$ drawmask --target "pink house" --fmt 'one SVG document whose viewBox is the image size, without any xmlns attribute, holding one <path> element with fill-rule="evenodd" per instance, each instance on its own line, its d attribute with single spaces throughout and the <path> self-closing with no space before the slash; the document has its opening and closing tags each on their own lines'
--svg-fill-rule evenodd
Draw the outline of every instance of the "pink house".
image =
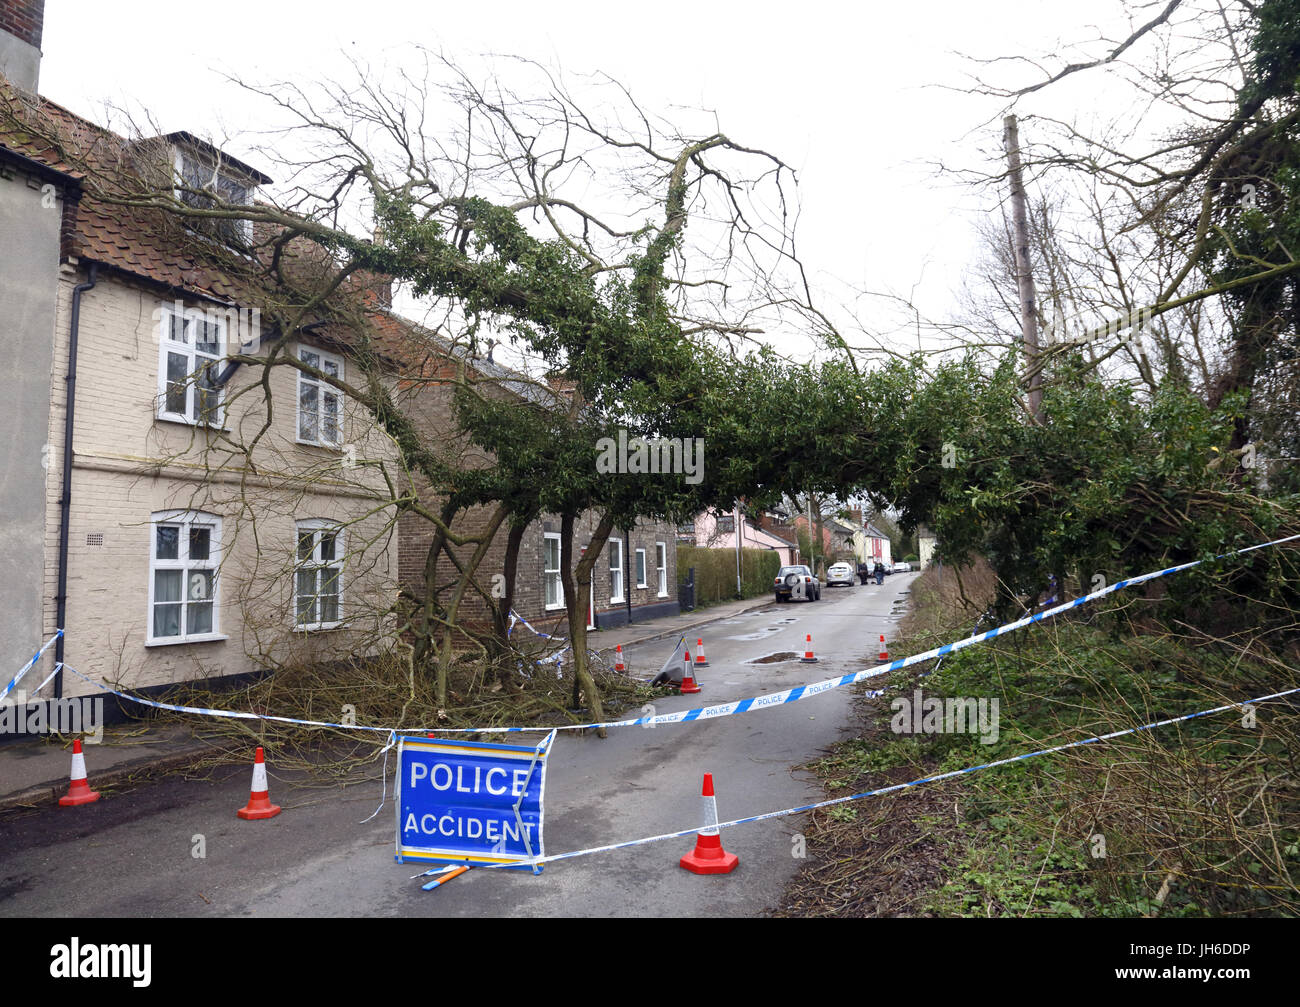
<svg viewBox="0 0 1300 1007">
<path fill-rule="evenodd" d="M 708 511 L 697 514 L 694 521 L 679 527 L 678 541 L 710 548 L 726 548 L 735 549 L 737 545 L 737 527 L 739 527 L 739 544 L 742 549 L 771 549 L 779 554 L 782 566 L 799 563 L 797 548 L 789 542 L 754 524 L 750 518 L 738 510 L 720 513 Z"/>
</svg>

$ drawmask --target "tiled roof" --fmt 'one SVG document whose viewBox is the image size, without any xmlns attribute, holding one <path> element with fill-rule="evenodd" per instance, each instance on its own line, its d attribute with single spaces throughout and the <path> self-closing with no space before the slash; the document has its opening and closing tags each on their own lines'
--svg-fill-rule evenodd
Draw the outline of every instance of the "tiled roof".
<svg viewBox="0 0 1300 1007">
<path fill-rule="evenodd" d="M 132 207 L 96 197 L 95 191 L 123 194 L 146 187 L 140 175 L 151 170 L 171 172 L 161 155 L 176 141 L 213 151 L 217 150 L 188 133 L 173 133 L 150 140 L 132 141 L 78 116 L 62 106 L 14 87 L 0 76 L 0 147 L 78 181 L 94 180 L 75 207 L 69 208 L 71 228 L 65 226 L 64 256 L 93 260 L 161 286 L 226 301 L 240 299 L 240 286 L 202 252 L 206 239 L 185 228 L 176 216 L 161 209 Z M 366 274 L 345 288 L 357 296 L 365 331 L 375 352 L 415 381 L 451 377 L 446 368 L 451 358 L 465 363 L 476 374 L 524 400 L 551 408 L 563 405 L 557 394 L 393 312 L 386 305 L 386 279 Z M 282 273 L 309 281 L 328 265 L 324 250 L 303 240 L 281 262 Z M 354 331 L 339 321 L 315 330 L 321 337 L 345 349 L 358 341 Z M 237 169 L 262 183 L 270 180 L 255 168 L 222 154 Z M 258 225 L 255 236 L 270 238 L 273 232 Z"/>
<path fill-rule="evenodd" d="M 229 298 L 235 290 L 227 277 L 194 254 L 196 242 L 175 218 L 162 211 L 117 205 L 103 201 L 87 190 L 76 207 L 64 254 L 93 260 L 168 287 L 184 289 L 222 299 Z M 92 176 L 105 182 L 139 180 L 138 168 L 151 147 L 129 141 L 72 113 L 60 105 L 18 89 L 0 79 L 0 145 L 82 182 Z"/>
</svg>

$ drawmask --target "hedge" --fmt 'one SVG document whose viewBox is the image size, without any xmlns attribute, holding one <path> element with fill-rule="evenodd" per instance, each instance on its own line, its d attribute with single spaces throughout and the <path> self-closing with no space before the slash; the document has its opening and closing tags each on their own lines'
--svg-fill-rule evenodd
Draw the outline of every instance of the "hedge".
<svg viewBox="0 0 1300 1007">
<path fill-rule="evenodd" d="M 679 585 L 686 582 L 691 567 L 695 569 L 695 601 L 697 608 L 736 599 L 736 550 L 732 548 L 713 548 L 679 545 L 677 549 L 677 566 Z M 781 565 L 781 556 L 773 550 L 741 549 L 742 598 L 753 598 L 772 591 L 774 579 Z"/>
</svg>

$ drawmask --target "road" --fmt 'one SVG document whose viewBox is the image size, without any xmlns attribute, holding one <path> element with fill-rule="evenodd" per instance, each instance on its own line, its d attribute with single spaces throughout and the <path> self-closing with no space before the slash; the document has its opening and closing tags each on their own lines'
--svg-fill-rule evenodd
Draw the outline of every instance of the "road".
<svg viewBox="0 0 1300 1007">
<path fill-rule="evenodd" d="M 393 861 L 394 813 L 392 798 L 369 824 L 358 824 L 379 804 L 379 782 L 340 788 L 271 770 L 271 796 L 286 810 L 273 820 L 245 823 L 233 814 L 247 800 L 249 772 L 245 765 L 204 781 L 165 777 L 75 809 L 50 808 L 5 815 L 0 825 L 0 916 L 599 916 L 754 916 L 775 905 L 798 863 L 792 854 L 800 816 L 725 829 L 723 845 L 741 859 L 732 875 L 700 878 L 676 866 L 693 839 L 674 840 L 554 863 L 539 876 L 517 871 L 476 870 L 429 894 L 409 879 L 420 867 Z M 821 795 L 811 778 L 798 770 L 848 731 L 851 693 L 841 688 L 792 704 L 703 723 L 612 730 L 608 739 L 561 733 L 548 767 L 546 845 L 551 854 L 682 829 L 698 823 L 702 773 L 713 773 L 723 820 L 807 803 Z M 772 605 L 691 632 L 704 638 L 710 666 L 701 673 L 702 694 L 656 700 L 658 714 L 773 691 L 874 665 L 879 633 L 892 640 L 900 603 L 916 574 L 898 574 L 883 584 L 825 590 L 822 602 Z M 676 638 L 638 644 L 626 652 L 632 672 L 649 678 L 675 646 Z M 809 632 L 820 663 L 748 663 L 773 653 L 802 653 Z M 206 856 L 195 858 L 196 836 L 202 836 Z"/>
</svg>

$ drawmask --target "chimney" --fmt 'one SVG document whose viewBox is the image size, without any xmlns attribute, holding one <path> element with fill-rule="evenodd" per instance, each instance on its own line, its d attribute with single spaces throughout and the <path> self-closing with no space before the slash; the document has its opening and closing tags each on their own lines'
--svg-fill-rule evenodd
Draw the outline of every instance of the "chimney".
<svg viewBox="0 0 1300 1007">
<path fill-rule="evenodd" d="M 858 507 L 851 508 L 851 518 L 856 528 L 860 528 L 864 527 L 863 513 L 862 508 Z"/>
<path fill-rule="evenodd" d="M 0 0 L 0 74 L 18 87 L 33 93 L 38 91 L 43 26 L 44 0 Z"/>
<path fill-rule="evenodd" d="M 388 309 L 392 309 L 392 277 L 374 273 L 367 273 L 367 287 L 375 296 L 383 307 Z M 373 230 L 373 244 L 382 245 L 384 241 L 384 229 L 380 226 L 376 226 Z"/>
</svg>

